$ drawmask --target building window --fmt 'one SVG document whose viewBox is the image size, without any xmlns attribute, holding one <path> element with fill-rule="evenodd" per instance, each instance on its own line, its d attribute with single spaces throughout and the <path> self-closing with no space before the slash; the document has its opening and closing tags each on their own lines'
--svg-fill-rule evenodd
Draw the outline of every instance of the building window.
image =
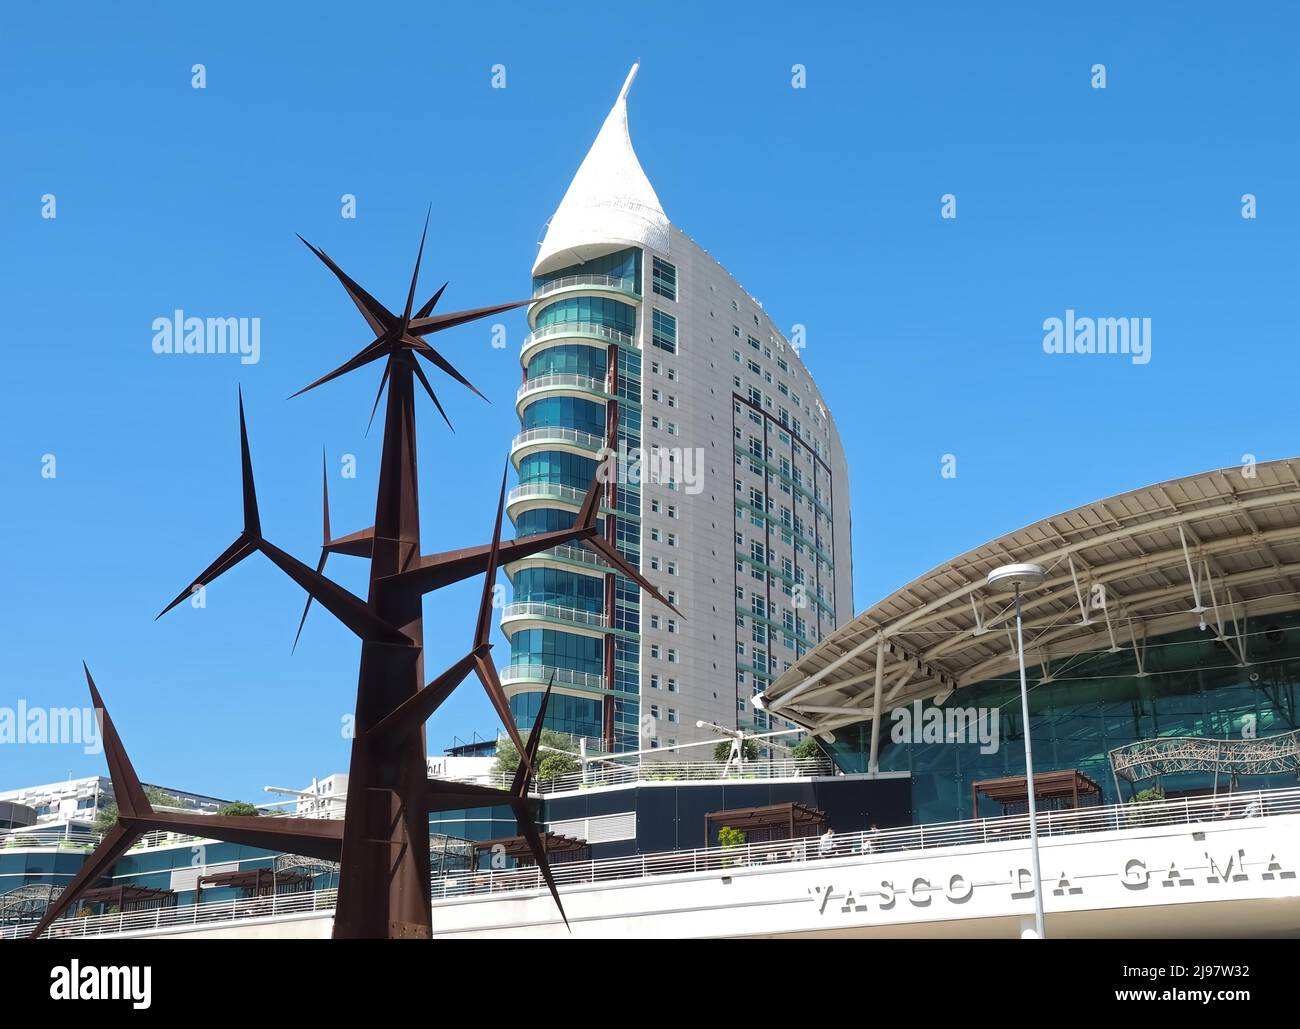
<svg viewBox="0 0 1300 1029">
<path fill-rule="evenodd" d="M 650 677 L 650 687 L 653 689 L 660 689 L 660 680 L 658 674 L 652 674 Z"/>
<path fill-rule="evenodd" d="M 652 257 L 652 291 L 656 294 L 662 296 L 671 301 L 677 301 L 677 280 L 675 266 L 663 261 L 657 257 Z"/>
<path fill-rule="evenodd" d="M 678 684 L 676 678 L 670 678 L 667 679 L 667 690 L 671 693 L 678 693 Z"/>
<path fill-rule="evenodd" d="M 652 314 L 652 342 L 654 346 L 674 355 L 677 351 L 677 325 L 676 318 L 655 308 Z"/>
</svg>

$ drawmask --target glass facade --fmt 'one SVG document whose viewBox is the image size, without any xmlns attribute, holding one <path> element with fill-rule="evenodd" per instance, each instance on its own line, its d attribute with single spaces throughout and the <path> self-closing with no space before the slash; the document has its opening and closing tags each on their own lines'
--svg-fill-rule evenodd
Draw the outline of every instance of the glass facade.
<svg viewBox="0 0 1300 1029">
<path fill-rule="evenodd" d="M 1195 629 L 1149 640 L 1144 659 L 1145 674 L 1140 674 L 1131 649 L 1081 654 L 1055 661 L 1053 682 L 1035 687 L 1042 670 L 1028 669 L 1032 745 L 1035 771 L 1078 769 L 1103 788 L 1104 803 L 1126 802 L 1132 793 L 1126 782 L 1118 790 L 1106 755 L 1114 748 L 1164 735 L 1239 739 L 1250 733 L 1260 737 L 1296 730 L 1300 672 L 1300 612 L 1251 618 L 1247 623 L 1249 666 L 1241 667 L 1233 653 L 1210 634 Z M 896 742 L 904 722 L 892 712 L 882 719 L 879 770 L 911 772 L 915 822 L 951 821 L 971 817 L 971 785 L 978 780 L 1025 774 L 1018 672 L 953 692 L 940 708 L 997 712 L 998 744 L 994 753 L 977 741 Z M 866 771 L 870 746 L 869 725 L 862 723 L 835 730 L 834 759 L 845 771 Z M 1213 772 L 1164 776 L 1158 786 L 1168 795 L 1209 790 L 1216 787 Z M 1236 783 L 1241 788 L 1296 785 L 1295 774 Z M 993 805 L 980 816 L 1001 813 Z M 1220 791 L 1232 784 L 1219 780 Z"/>
<path fill-rule="evenodd" d="M 634 333 L 636 322 L 635 308 L 628 304 L 607 298 L 577 296 L 560 299 L 542 309 L 536 318 L 535 327 L 537 331 L 551 325 L 581 323 L 600 325 L 629 334 Z"/>
<path fill-rule="evenodd" d="M 642 253 L 640 249 L 632 248 L 618 251 L 580 264 L 559 269 L 542 276 L 534 277 L 533 282 L 535 291 L 552 282 L 586 276 L 602 276 L 621 280 L 625 287 L 639 294 L 641 281 Z"/>
<path fill-rule="evenodd" d="M 603 738 L 602 711 L 602 701 L 597 698 L 581 698 L 560 694 L 553 694 L 547 710 L 545 727 L 574 736 L 598 739 Z M 511 711 L 522 731 L 526 733 L 535 722 L 540 708 L 542 694 L 536 692 L 520 693 L 511 699 Z"/>
<path fill-rule="evenodd" d="M 511 665 L 526 665 L 566 669 L 591 675 L 602 675 L 604 668 L 604 644 L 602 639 L 549 629 L 532 628 L 516 631 L 511 638 Z"/>
<path fill-rule="evenodd" d="M 607 373 L 607 353 L 604 347 L 568 344 L 545 349 L 529 360 L 525 376 L 530 379 L 552 374 L 573 374 L 582 375 L 604 381 Z"/>
<path fill-rule="evenodd" d="M 534 722 L 544 687 L 543 668 L 560 668 L 583 674 L 582 685 L 606 691 L 590 698 L 554 695 L 547 716 L 547 728 L 598 739 L 617 749 L 637 749 L 639 729 L 639 640 L 634 636 L 639 630 L 639 588 L 615 576 L 614 611 L 605 612 L 609 575 L 592 566 L 585 573 L 525 564 L 513 575 L 514 601 L 548 604 L 606 615 L 604 621 L 622 632 L 599 637 L 562 628 L 506 629 L 511 635 L 511 665 L 538 668 L 538 684 L 526 681 L 516 686 L 511 708 L 522 726 Z M 641 249 L 632 247 L 534 279 L 535 290 L 562 280 L 566 292 L 541 305 L 533 321 L 538 331 L 553 325 L 593 324 L 608 327 L 634 338 L 637 330 L 637 306 L 606 297 L 583 294 L 585 282 L 595 288 L 611 286 L 640 295 L 643 257 Z M 538 351 L 525 364 L 525 381 L 556 374 L 585 376 L 606 383 L 612 367 L 620 404 L 620 440 L 633 448 L 640 446 L 641 356 L 634 347 L 610 343 L 567 343 Z M 565 428 L 604 438 L 607 425 L 606 403 L 588 398 L 543 396 L 522 408 L 522 428 Z M 528 453 L 518 464 L 519 483 L 547 483 L 586 491 L 596 473 L 595 459 L 561 450 Z M 610 502 L 618 513 L 601 518 L 602 534 L 611 530 L 621 553 L 638 564 L 640 551 L 640 488 L 632 483 L 619 483 Z M 521 512 L 514 517 L 516 532 L 521 537 L 560 530 L 573 525 L 574 512 L 558 503 Z M 656 282 L 676 284 L 671 265 L 657 272 Z M 613 739 L 606 739 L 606 727 L 613 724 Z"/>
<path fill-rule="evenodd" d="M 516 602 L 541 603 L 565 606 L 592 612 L 602 612 L 604 608 L 604 584 L 602 578 L 549 568 L 526 567 L 517 572 L 514 579 L 514 598 Z"/>
<path fill-rule="evenodd" d="M 523 429 L 543 427 L 561 427 L 575 429 L 601 436 L 605 435 L 605 406 L 601 403 L 573 397 L 557 397 L 552 396 L 539 399 L 525 407 L 522 413 Z"/>
</svg>

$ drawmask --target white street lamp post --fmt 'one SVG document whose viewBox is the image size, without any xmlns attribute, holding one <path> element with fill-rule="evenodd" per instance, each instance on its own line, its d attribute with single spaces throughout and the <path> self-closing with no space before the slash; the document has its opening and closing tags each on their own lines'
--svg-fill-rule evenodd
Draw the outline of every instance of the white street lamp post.
<svg viewBox="0 0 1300 1029">
<path fill-rule="evenodd" d="M 1022 563 L 1003 566 L 988 573 L 987 586 L 997 592 L 1014 591 L 1023 729 L 1034 896 L 1036 938 L 1045 940 L 1045 932 L 1042 885 L 1037 827 L 1036 803 L 1024 649 L 1021 598 L 1022 589 L 1041 585 L 1046 576 L 1045 570 L 1037 564 Z"/>
</svg>

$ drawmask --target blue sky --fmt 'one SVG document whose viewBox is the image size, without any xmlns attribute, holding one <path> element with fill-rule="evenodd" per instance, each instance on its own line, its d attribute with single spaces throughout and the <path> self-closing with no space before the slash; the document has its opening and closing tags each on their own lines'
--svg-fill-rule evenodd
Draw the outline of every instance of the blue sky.
<svg viewBox="0 0 1300 1029">
<path fill-rule="evenodd" d="M 0 705 L 83 705 L 79 661 L 87 658 L 144 780 L 264 802 L 263 784 L 296 785 L 347 766 L 339 721 L 354 701 L 357 643 L 317 609 L 294 656 L 289 653 L 303 594 L 265 562 L 249 561 L 209 590 L 207 609 L 152 616 L 239 531 L 236 385 L 244 388 L 266 535 L 306 561 L 318 552 L 320 447 L 329 450 L 335 530 L 371 524 L 378 436 L 362 437 L 379 372 L 372 368 L 290 402 L 285 398 L 366 343 L 363 321 L 294 233 L 317 242 L 390 307 L 402 302 L 426 205 L 434 204 L 424 286 L 450 279 L 445 309 L 526 296 L 534 246 L 635 58 L 643 63 L 630 103 L 633 141 L 670 217 L 722 261 L 783 325 L 808 326 L 806 361 L 836 416 L 850 462 L 857 610 L 946 559 L 1020 525 L 1099 497 L 1213 467 L 1296 455 L 1297 136 L 1294 5 L 1087 4 L 730 5 L 661 3 L 647 9 L 491 4 L 227 5 L 10 5 L 0 46 L 6 157 L 0 164 L 0 268 L 5 286 L 5 360 L 0 384 L 0 529 L 3 533 Z M 516 315 L 507 350 L 492 349 L 485 325 L 442 335 L 443 351 L 492 399 L 490 406 L 443 379 L 440 391 L 458 434 L 420 407 L 425 549 L 485 541 L 510 436 L 523 315 Z M 174 311 L 261 318 L 262 361 L 154 355 L 151 322 Z M 1042 353 L 1042 321 L 1065 313 L 1152 318 L 1152 361 Z M 103 761 L 73 746 L 0 747 L 0 788 L 100 772 Z M 427 667 L 437 670 L 467 649 L 477 582 L 430 598 Z M 486 699 L 468 684 L 429 725 L 430 750 L 496 726 Z M 364 564 L 337 557 L 330 573 L 364 593 Z M 342 453 L 358 456 L 357 479 L 337 476 Z M 942 194 L 957 195 L 957 220 L 940 219 Z M 341 194 L 357 196 L 358 218 L 340 219 Z M 1258 196 L 1258 218 L 1241 218 L 1242 194 Z M 807 66 L 807 89 L 790 88 L 792 64 Z M 193 63 L 206 65 L 207 89 L 190 88 Z M 506 65 L 507 89 L 491 89 L 492 65 Z M 45 193 L 57 196 L 57 219 L 40 217 Z M 1095 63 L 1106 65 L 1107 89 L 1090 88 Z M 956 479 L 940 476 L 942 455 L 956 455 Z M 57 478 L 41 477 L 43 454 L 56 455 Z"/>
</svg>

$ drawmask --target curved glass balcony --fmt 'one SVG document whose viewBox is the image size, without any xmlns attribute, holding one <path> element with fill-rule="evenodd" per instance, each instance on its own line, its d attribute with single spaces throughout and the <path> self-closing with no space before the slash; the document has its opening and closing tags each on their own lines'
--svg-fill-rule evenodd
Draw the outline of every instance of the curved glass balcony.
<svg viewBox="0 0 1300 1029">
<path fill-rule="evenodd" d="M 517 504 L 528 501 L 541 500 L 550 501 L 580 507 L 585 497 L 585 490 L 548 482 L 534 482 L 517 485 L 510 490 L 507 497 L 507 506 L 512 508 Z"/>
<path fill-rule="evenodd" d="M 569 292 L 609 294 L 621 301 L 639 304 L 641 298 L 634 279 L 598 273 L 586 273 L 566 276 L 550 280 L 539 285 L 534 290 L 532 296 L 535 303 L 530 306 L 528 314 L 530 326 L 535 325 L 535 315 L 541 302 Z"/>
<path fill-rule="evenodd" d="M 554 675 L 554 684 L 571 687 L 595 693 L 606 693 L 606 676 L 539 664 L 512 665 L 499 669 L 499 676 L 503 686 L 526 684 L 533 684 L 544 688 Z"/>
<path fill-rule="evenodd" d="M 525 601 L 505 605 L 500 622 L 503 629 L 509 635 L 508 623 L 527 622 L 554 622 L 589 629 L 603 630 L 607 628 L 604 612 L 592 611 L 570 606 L 548 603 Z"/>
<path fill-rule="evenodd" d="M 628 349 L 635 350 L 635 340 L 632 334 L 613 327 L 594 322 L 566 322 L 547 325 L 535 330 L 525 337 L 521 347 L 521 360 L 526 367 L 532 353 L 540 346 L 549 345 L 555 341 L 570 339 L 588 339 L 607 343 L 611 342 Z"/>
<path fill-rule="evenodd" d="M 528 398 L 536 394 L 547 392 L 575 395 L 593 394 L 607 400 L 612 396 L 607 390 L 605 381 L 591 376 L 572 373 L 555 373 L 526 380 L 517 390 L 517 407 L 522 407 Z"/>
<path fill-rule="evenodd" d="M 558 447 L 569 448 L 596 455 L 606 444 L 605 438 L 588 432 L 557 426 L 544 426 L 525 430 L 516 435 L 512 441 L 510 452 L 511 461 L 517 469 L 520 461 L 526 453 L 535 449 L 546 449 Z"/>
</svg>

